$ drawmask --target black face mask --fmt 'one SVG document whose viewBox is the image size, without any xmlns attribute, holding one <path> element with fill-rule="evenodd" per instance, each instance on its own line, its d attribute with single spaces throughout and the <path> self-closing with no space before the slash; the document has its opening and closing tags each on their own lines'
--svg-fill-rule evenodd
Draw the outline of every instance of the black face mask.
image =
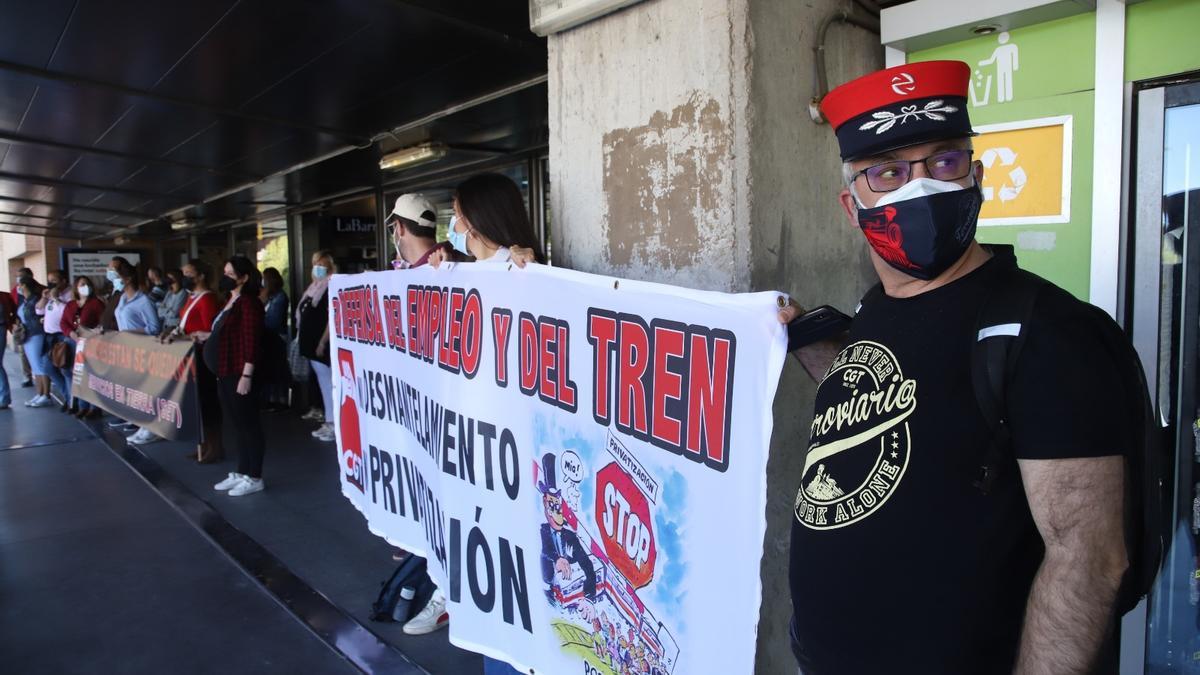
<svg viewBox="0 0 1200 675">
<path fill-rule="evenodd" d="M 181 288 L 189 292 L 194 290 L 195 286 L 195 278 L 193 277 L 184 276 L 181 281 Z"/>
<path fill-rule="evenodd" d="M 229 293 L 237 288 L 237 281 L 231 278 L 223 275 L 219 281 L 218 288 L 223 293 Z"/>
<path fill-rule="evenodd" d="M 858 221 L 870 245 L 880 257 L 892 267 L 912 277 L 924 280 L 934 279 L 960 259 L 974 238 L 983 197 L 977 184 L 965 189 L 918 197 L 879 207 L 859 209 Z"/>
</svg>

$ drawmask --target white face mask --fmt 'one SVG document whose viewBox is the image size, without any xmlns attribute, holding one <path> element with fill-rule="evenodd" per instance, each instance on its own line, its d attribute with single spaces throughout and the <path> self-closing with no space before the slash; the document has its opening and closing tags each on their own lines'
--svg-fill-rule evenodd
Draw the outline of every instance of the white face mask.
<svg viewBox="0 0 1200 675">
<path fill-rule="evenodd" d="M 965 187 L 954 182 L 942 181 L 930 178 L 921 177 L 912 180 L 894 191 L 884 194 L 876 204 L 876 208 L 903 201 L 938 194 L 966 189 Z M 860 209 L 868 208 L 859 200 L 856 190 L 852 190 L 857 204 Z"/>
<path fill-rule="evenodd" d="M 78 293 L 80 297 L 85 299 L 90 296 L 90 288 L 87 286 L 80 286 L 78 289 Z"/>
</svg>

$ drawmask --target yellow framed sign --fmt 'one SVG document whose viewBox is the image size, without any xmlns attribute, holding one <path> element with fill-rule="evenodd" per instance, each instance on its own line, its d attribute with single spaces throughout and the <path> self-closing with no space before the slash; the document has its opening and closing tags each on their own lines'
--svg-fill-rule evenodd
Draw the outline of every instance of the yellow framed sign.
<svg viewBox="0 0 1200 675">
<path fill-rule="evenodd" d="M 1066 223 L 1070 220 L 1072 118 L 1068 115 L 976 126 L 975 157 L 984 165 L 984 178 L 981 184 L 984 200 L 979 219 L 979 226 Z"/>
</svg>

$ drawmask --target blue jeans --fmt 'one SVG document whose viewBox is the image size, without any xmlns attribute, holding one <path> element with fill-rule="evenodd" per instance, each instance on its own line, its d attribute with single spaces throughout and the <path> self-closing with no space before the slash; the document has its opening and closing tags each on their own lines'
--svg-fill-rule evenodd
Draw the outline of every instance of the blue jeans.
<svg viewBox="0 0 1200 675">
<path fill-rule="evenodd" d="M 7 406 L 11 405 L 11 392 L 7 372 L 3 365 L 3 358 L 5 350 L 7 346 L 7 328 L 0 326 L 0 406 Z"/>
<path fill-rule="evenodd" d="M 33 376 L 45 376 L 46 374 L 42 368 L 42 353 L 45 341 L 45 334 L 37 334 L 28 336 L 22 347 L 30 366 L 31 372 Z"/>
<path fill-rule="evenodd" d="M 63 335 L 60 333 L 49 333 L 45 335 L 45 343 L 43 350 L 41 367 L 44 375 L 48 377 L 50 381 L 64 396 L 64 400 L 69 399 L 69 388 L 63 376 L 62 371 L 53 365 L 51 358 L 51 351 L 55 345 L 63 340 Z"/>
<path fill-rule="evenodd" d="M 80 410 L 88 410 L 91 406 L 85 401 L 76 399 L 72 402 L 72 379 L 74 364 L 74 359 L 72 358 L 65 368 L 60 369 L 66 389 L 64 391 L 68 404 L 74 403 Z M 63 340 L 70 346 L 72 357 L 76 347 L 76 342 L 71 336 L 64 336 Z"/>
</svg>

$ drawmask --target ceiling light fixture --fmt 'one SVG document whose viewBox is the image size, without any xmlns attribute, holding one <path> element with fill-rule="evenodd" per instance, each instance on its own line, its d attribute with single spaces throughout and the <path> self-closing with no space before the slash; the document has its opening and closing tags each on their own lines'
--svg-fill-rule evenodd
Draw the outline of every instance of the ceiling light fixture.
<svg viewBox="0 0 1200 675">
<path fill-rule="evenodd" d="M 392 152 L 382 157 L 379 162 L 380 170 L 398 170 L 442 159 L 447 153 L 446 146 L 435 143 L 426 143 Z"/>
</svg>

